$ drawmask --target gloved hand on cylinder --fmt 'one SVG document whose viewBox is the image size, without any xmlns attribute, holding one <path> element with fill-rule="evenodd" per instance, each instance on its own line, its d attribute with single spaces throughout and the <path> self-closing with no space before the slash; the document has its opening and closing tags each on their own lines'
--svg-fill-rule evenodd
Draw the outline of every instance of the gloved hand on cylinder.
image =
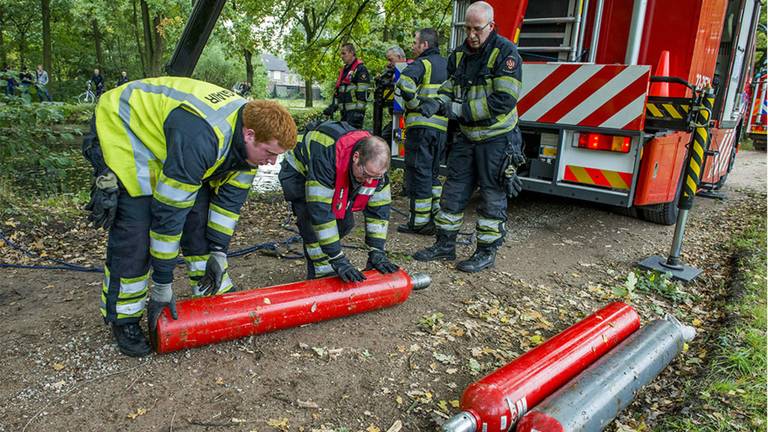
<svg viewBox="0 0 768 432">
<path fill-rule="evenodd" d="M 212 251 L 207 261 L 205 273 L 198 283 L 200 295 L 211 296 L 216 294 L 222 287 L 228 266 L 228 263 L 226 253 L 222 251 Z"/>
<path fill-rule="evenodd" d="M 117 212 L 118 190 L 118 181 L 116 176 L 112 171 L 108 170 L 95 179 L 91 192 L 91 198 L 85 209 L 91 212 L 88 218 L 94 227 L 98 228 L 102 227 L 107 230 L 112 226 Z"/>
<path fill-rule="evenodd" d="M 168 306 L 171 316 L 174 320 L 178 319 L 178 315 L 176 307 L 175 297 L 172 288 L 172 282 L 166 283 L 158 283 L 153 280 L 150 292 L 150 298 L 146 305 L 150 335 L 152 338 L 156 332 L 157 322 L 163 310 Z"/>
<path fill-rule="evenodd" d="M 333 258 L 329 259 L 330 264 L 338 276 L 346 283 L 355 282 L 360 282 L 366 279 L 365 275 L 351 264 L 348 258 L 343 253 Z"/>
<path fill-rule="evenodd" d="M 375 269 L 381 273 L 386 274 L 393 273 L 399 270 L 399 266 L 389 261 L 386 252 L 376 249 L 372 249 L 369 253 L 367 264 L 365 270 Z"/>
<path fill-rule="evenodd" d="M 443 106 L 442 114 L 450 120 L 461 120 L 462 116 L 462 104 L 458 102 L 451 102 L 449 103 L 444 103 Z"/>
<path fill-rule="evenodd" d="M 422 96 L 417 97 L 420 102 L 418 111 L 424 116 L 427 117 L 431 117 L 440 111 L 442 107 L 440 102 L 436 99 Z"/>
<path fill-rule="evenodd" d="M 337 104 L 333 103 L 329 105 L 322 111 L 325 116 L 332 117 L 334 113 L 335 113 L 337 109 Z"/>
</svg>

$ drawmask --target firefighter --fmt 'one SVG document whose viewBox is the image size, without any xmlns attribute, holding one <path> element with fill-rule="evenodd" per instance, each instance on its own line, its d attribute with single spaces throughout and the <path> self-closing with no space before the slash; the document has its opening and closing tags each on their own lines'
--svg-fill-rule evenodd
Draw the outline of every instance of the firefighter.
<svg viewBox="0 0 768 432">
<path fill-rule="evenodd" d="M 524 162 L 516 107 L 522 81 L 522 62 L 515 45 L 494 31 L 493 9 L 488 3 L 480 1 L 471 4 L 466 12 L 464 29 L 467 36 L 462 45 L 452 52 L 448 60 L 448 78 L 439 91 L 439 99 L 421 98 L 421 111 L 426 117 L 438 112 L 458 121 L 460 131 L 448 157 L 448 176 L 443 189 L 440 211 L 436 217 L 437 237 L 435 245 L 415 253 L 414 258 L 421 261 L 454 260 L 456 237 L 463 222 L 465 208 L 475 188 L 479 187 L 481 198 L 476 226 L 477 234 L 477 247 L 471 258 L 458 263 L 457 269 L 467 272 L 476 272 L 493 265 L 497 249 L 502 243 L 505 235 L 507 196 L 514 197 L 522 190 L 522 184 L 515 171 Z"/>
<path fill-rule="evenodd" d="M 357 58 L 354 46 L 350 42 L 341 46 L 340 55 L 344 65 L 340 70 L 335 86 L 335 90 L 331 103 L 323 112 L 326 116 L 332 117 L 339 108 L 341 112 L 341 120 L 360 130 L 363 126 L 368 92 L 370 85 L 370 75 L 363 62 Z"/>
<path fill-rule="evenodd" d="M 363 211 L 365 221 L 365 243 L 370 248 L 366 270 L 375 269 L 383 273 L 391 273 L 397 271 L 399 267 L 389 261 L 385 252 L 385 247 L 391 203 L 390 182 L 387 173 L 390 162 L 390 151 L 385 141 L 365 131 L 356 130 L 344 122 L 326 121 L 308 129 L 301 138 L 296 148 L 286 153 L 279 176 L 285 198 L 291 204 L 304 245 L 304 251 L 307 261 L 307 278 L 311 279 L 336 274 L 345 282 L 357 282 L 365 279 L 363 273 L 353 266 L 343 252 L 340 241 L 354 226 L 353 212 Z"/>
<path fill-rule="evenodd" d="M 139 325 L 146 306 L 151 336 L 162 310 L 167 306 L 176 320 L 175 299 L 172 288 L 174 267 L 181 248 L 194 295 L 212 295 L 233 290 L 233 285 L 227 271 L 227 249 L 258 166 L 275 163 L 278 156 L 296 145 L 296 126 L 286 109 L 271 101 L 246 101 L 231 91 L 211 84 L 186 78 L 162 77 L 130 82 L 103 95 L 97 104 L 91 132 L 83 141 L 84 156 L 93 164 L 96 176 L 89 208 L 94 225 L 108 229 L 109 233 L 100 308 L 103 317 L 110 325 L 119 350 L 125 355 L 138 357 L 150 354 L 150 346 Z"/>
<path fill-rule="evenodd" d="M 426 28 L 414 33 L 413 52 L 417 59 L 403 70 L 397 85 L 405 102 L 406 115 L 405 152 L 405 191 L 410 200 L 410 214 L 408 223 L 397 226 L 398 232 L 431 235 L 435 234 L 434 217 L 440 209 L 439 203 L 442 187 L 438 177 L 440 164 L 445 146 L 448 120 L 445 116 L 437 115 L 426 117 L 420 113 L 420 98 L 437 98 L 440 85 L 447 79 L 446 60 L 439 53 L 437 32 L 430 28 Z"/>
</svg>

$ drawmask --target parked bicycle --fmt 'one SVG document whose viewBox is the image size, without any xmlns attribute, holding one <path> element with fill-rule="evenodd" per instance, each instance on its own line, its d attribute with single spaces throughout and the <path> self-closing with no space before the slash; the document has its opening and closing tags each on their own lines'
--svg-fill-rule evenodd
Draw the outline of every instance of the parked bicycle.
<svg viewBox="0 0 768 432">
<path fill-rule="evenodd" d="M 92 81 L 88 79 L 87 83 L 87 87 L 85 92 L 75 97 L 79 103 L 95 103 L 97 99 L 96 95 L 92 89 Z"/>
</svg>

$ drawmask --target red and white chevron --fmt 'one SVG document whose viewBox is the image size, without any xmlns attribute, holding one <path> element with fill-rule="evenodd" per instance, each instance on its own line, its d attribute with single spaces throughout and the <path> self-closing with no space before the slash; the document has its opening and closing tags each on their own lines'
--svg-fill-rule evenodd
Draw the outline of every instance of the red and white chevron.
<svg viewBox="0 0 768 432">
<path fill-rule="evenodd" d="M 736 140 L 736 136 L 735 129 L 712 129 L 713 141 L 710 145 L 710 150 L 718 150 L 717 156 L 708 156 L 705 165 L 706 172 L 702 179 L 703 182 L 712 183 L 716 183 L 722 176 L 726 174 Z"/>
<path fill-rule="evenodd" d="M 645 116 L 645 105 L 650 74 L 650 67 L 646 65 L 607 65 L 560 63 L 523 63 L 523 86 L 522 95 L 517 105 L 520 119 L 524 121 L 574 126 L 617 129 L 639 131 L 643 129 Z"/>
</svg>

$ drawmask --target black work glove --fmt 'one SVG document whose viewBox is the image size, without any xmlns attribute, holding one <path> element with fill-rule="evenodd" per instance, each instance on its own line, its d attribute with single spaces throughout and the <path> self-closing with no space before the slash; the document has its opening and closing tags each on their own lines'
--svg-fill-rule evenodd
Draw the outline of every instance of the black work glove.
<svg viewBox="0 0 768 432">
<path fill-rule="evenodd" d="M 451 102 L 443 105 L 442 114 L 450 120 L 456 120 L 458 121 L 462 119 L 462 104 L 458 102 Z"/>
<path fill-rule="evenodd" d="M 205 296 L 211 296 L 216 294 L 222 286 L 223 280 L 228 266 L 227 257 L 225 253 L 221 251 L 213 251 L 210 255 L 207 261 L 205 273 L 198 283 L 200 293 Z"/>
<path fill-rule="evenodd" d="M 169 298 L 167 294 L 162 296 L 162 297 L 171 299 L 168 301 L 159 301 L 152 298 L 152 293 L 155 293 L 156 297 L 161 297 L 160 293 L 165 293 L 170 292 L 172 283 L 162 284 L 153 282 L 153 286 L 150 293 L 150 298 L 147 304 L 147 309 L 148 323 L 150 331 L 150 335 L 154 337 L 156 330 L 158 320 L 164 308 L 168 307 L 170 310 L 171 316 L 174 320 L 178 320 L 178 314 L 176 308 L 175 295 L 171 294 Z"/>
<path fill-rule="evenodd" d="M 417 97 L 420 102 L 419 108 L 418 109 L 421 114 L 426 117 L 431 117 L 440 111 L 442 107 L 440 102 L 433 98 L 419 96 Z"/>
<path fill-rule="evenodd" d="M 94 227 L 98 228 L 102 227 L 107 230 L 112 226 L 116 215 L 118 200 L 118 183 L 117 178 L 112 171 L 107 171 L 96 178 L 92 187 L 90 202 L 86 205 L 85 209 L 91 212 L 88 218 Z"/>
<path fill-rule="evenodd" d="M 330 104 L 332 105 L 328 105 L 323 111 L 323 113 L 325 116 L 332 117 L 335 112 L 337 109 L 337 105 L 335 104 Z"/>
<path fill-rule="evenodd" d="M 506 181 L 505 186 L 506 192 L 509 198 L 514 198 L 518 196 L 522 190 L 523 186 L 522 182 L 516 172 L 516 169 L 512 169 L 515 171 L 510 174 L 506 174 Z M 507 172 L 510 171 L 511 166 L 507 168 Z"/>
<path fill-rule="evenodd" d="M 399 266 L 395 265 L 394 263 L 390 262 L 385 252 L 377 249 L 372 249 L 369 253 L 367 264 L 365 270 L 375 269 L 381 273 L 386 274 L 393 273 L 399 270 Z"/>
<path fill-rule="evenodd" d="M 360 282 L 366 279 L 365 275 L 351 264 L 348 258 L 342 254 L 341 254 L 329 261 L 332 267 L 336 273 L 343 281 L 348 283 L 353 282 Z"/>
</svg>

